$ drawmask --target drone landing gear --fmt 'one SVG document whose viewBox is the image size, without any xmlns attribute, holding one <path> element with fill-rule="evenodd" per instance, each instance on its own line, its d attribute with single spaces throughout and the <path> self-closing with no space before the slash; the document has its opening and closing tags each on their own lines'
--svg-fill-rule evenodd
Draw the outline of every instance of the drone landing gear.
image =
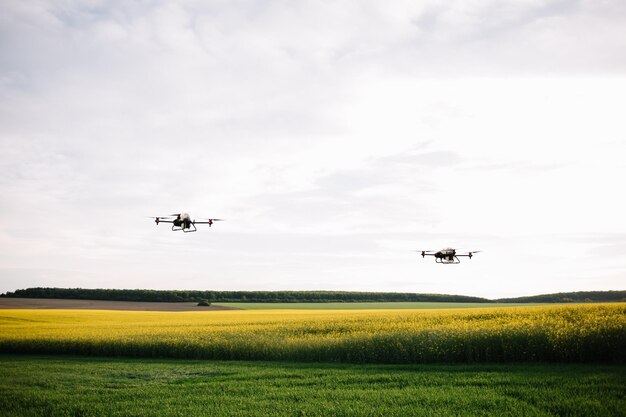
<svg viewBox="0 0 626 417">
<path fill-rule="evenodd" d="M 181 231 L 181 230 L 185 233 L 195 232 L 198 230 L 193 222 L 189 224 L 190 226 L 191 227 L 177 226 L 173 225 L 172 227 L 172 231 Z M 193 230 L 191 228 L 192 226 Z"/>
<path fill-rule="evenodd" d="M 453 259 L 440 258 L 436 258 L 435 261 L 436 263 L 445 264 L 459 264 L 460 262 L 460 261 L 457 256 L 454 256 Z"/>
</svg>

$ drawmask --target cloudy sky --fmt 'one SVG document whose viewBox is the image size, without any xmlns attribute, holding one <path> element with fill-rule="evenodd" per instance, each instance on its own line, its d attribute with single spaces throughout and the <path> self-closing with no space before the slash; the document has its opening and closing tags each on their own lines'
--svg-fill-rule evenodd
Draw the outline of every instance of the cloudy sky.
<svg viewBox="0 0 626 417">
<path fill-rule="evenodd" d="M 495 298 L 564 291 L 626 289 L 626 38 L 626 3 L 620 0 L 305 1 L 243 0 L 213 1 L 4 0 L 0 8 L 0 292 L 35 286 L 108 288 L 277 290 L 304 289 L 453 293 Z M 196 217 L 216 217 L 228 220 L 192 234 L 174 233 L 146 217 L 184 211 Z M 485 251 L 457 266 L 435 265 L 433 258 L 422 259 L 415 250 L 449 247 Z"/>
</svg>

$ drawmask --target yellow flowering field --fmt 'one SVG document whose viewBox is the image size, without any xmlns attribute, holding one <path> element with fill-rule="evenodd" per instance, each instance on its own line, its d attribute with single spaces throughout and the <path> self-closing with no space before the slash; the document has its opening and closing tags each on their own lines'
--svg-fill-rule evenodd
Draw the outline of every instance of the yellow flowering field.
<svg viewBox="0 0 626 417">
<path fill-rule="evenodd" d="M 119 356 L 259 360 L 328 361 L 379 363 L 471 362 L 501 361 L 626 362 L 626 303 L 605 304 L 440 310 L 278 310 L 183 312 L 108 311 L 82 310 L 0 310 L 0 353 L 46 353 Z"/>
</svg>

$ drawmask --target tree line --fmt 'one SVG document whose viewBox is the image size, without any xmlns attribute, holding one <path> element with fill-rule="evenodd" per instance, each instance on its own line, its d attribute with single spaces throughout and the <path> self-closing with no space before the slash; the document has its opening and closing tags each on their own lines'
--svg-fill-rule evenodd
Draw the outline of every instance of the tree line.
<svg viewBox="0 0 626 417">
<path fill-rule="evenodd" d="M 484 298 L 458 295 L 406 293 L 384 292 L 305 291 L 210 291 L 186 290 L 113 289 L 55 288 L 38 288 L 20 289 L 0 295 L 4 297 L 29 298 L 82 299 L 97 300 L 124 301 L 169 302 L 196 302 L 207 300 L 212 303 L 219 302 L 259 302 L 263 303 L 340 302 L 461 302 L 486 303 L 491 301 Z"/>
<path fill-rule="evenodd" d="M 579 292 L 572 292 L 548 294 L 511 298 L 504 298 L 493 301 L 505 303 L 555 303 L 578 302 L 622 302 L 626 301 L 626 291 L 583 291 Z"/>
<path fill-rule="evenodd" d="M 547 294 L 513 298 L 505 298 L 493 300 L 477 297 L 458 295 L 387 292 L 314 291 L 231 291 L 120 289 L 50 288 L 37 287 L 18 290 L 1 294 L 0 297 L 32 298 L 80 299 L 97 300 L 162 302 L 198 302 L 204 300 L 212 303 L 223 302 L 291 303 L 312 302 L 324 303 L 329 302 L 454 302 L 487 303 L 495 302 L 506 303 L 553 303 L 576 302 L 617 302 L 626 301 L 626 291 L 590 291 Z"/>
</svg>

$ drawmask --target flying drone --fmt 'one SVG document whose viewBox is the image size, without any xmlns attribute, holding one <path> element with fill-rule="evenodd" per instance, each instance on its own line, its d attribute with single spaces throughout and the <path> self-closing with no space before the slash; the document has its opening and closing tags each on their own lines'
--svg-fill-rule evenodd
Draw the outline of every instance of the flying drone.
<svg viewBox="0 0 626 417">
<path fill-rule="evenodd" d="M 471 259 L 474 254 L 481 251 L 470 251 L 463 254 L 457 253 L 455 249 L 451 248 L 445 248 L 438 251 L 420 251 L 423 258 L 426 256 L 435 256 L 435 263 L 448 264 L 459 264 L 460 262 L 459 257 L 468 257 Z"/>
<path fill-rule="evenodd" d="M 193 232 L 197 231 L 196 224 L 208 224 L 210 228 L 214 222 L 218 221 L 222 221 L 224 219 L 201 219 L 201 221 L 192 220 L 188 213 L 180 213 L 167 216 L 161 216 L 153 217 L 157 225 L 160 223 L 168 223 L 172 224 L 172 231 L 181 231 L 181 230 L 185 233 Z"/>
</svg>

